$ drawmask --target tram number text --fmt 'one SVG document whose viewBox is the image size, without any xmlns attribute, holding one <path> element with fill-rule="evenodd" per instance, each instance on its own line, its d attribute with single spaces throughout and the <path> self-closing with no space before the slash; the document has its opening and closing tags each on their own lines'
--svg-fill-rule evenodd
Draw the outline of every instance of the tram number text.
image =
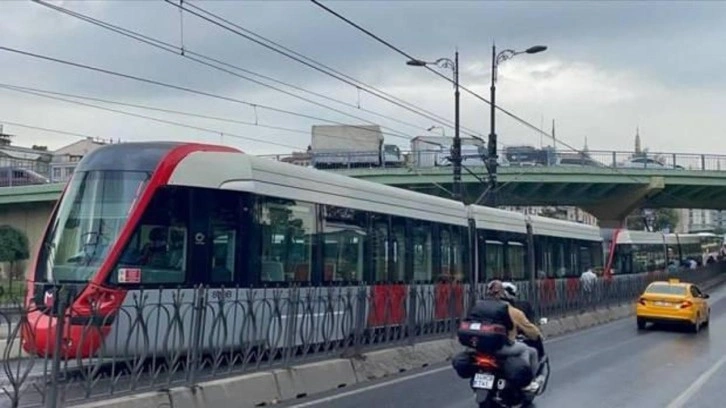
<svg viewBox="0 0 726 408">
<path fill-rule="evenodd" d="M 211 298 L 214 299 L 218 300 L 223 299 L 228 300 L 233 298 L 233 291 L 231 290 L 213 290 L 211 293 Z"/>
</svg>

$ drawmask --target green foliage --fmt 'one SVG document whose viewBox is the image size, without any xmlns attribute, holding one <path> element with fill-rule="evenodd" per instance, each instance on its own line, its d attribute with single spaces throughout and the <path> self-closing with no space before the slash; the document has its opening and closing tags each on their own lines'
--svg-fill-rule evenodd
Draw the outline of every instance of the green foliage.
<svg viewBox="0 0 726 408">
<path fill-rule="evenodd" d="M 651 210 L 654 216 L 653 218 L 652 225 L 653 231 L 661 231 L 667 229 L 674 231 L 679 221 L 679 215 L 677 210 L 673 209 L 664 208 L 660 209 Z M 645 225 L 645 221 L 642 210 L 637 210 L 627 218 L 627 228 L 633 230 L 646 230 Z"/>
<path fill-rule="evenodd" d="M 2 225 L 0 228 L 0 262 L 4 262 L 15 263 L 15 262 L 25 260 L 29 258 L 29 245 L 27 236 L 23 232 L 8 225 Z"/>
</svg>

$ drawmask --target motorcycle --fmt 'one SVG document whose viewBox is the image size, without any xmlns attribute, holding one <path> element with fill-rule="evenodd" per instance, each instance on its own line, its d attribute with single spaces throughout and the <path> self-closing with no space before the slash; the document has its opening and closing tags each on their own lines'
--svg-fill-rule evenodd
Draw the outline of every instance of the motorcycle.
<svg viewBox="0 0 726 408">
<path fill-rule="evenodd" d="M 526 392 L 516 385 L 512 385 L 504 376 L 503 368 L 503 361 L 499 361 L 496 357 L 482 353 L 476 352 L 474 356 L 474 364 L 477 370 L 470 381 L 470 385 L 476 396 L 476 401 L 480 408 L 524 408 L 530 406 L 535 398 L 545 392 L 548 384 L 550 373 L 549 356 L 540 356 L 540 363 L 535 378 L 539 386 L 535 392 Z M 528 342 L 522 337 L 518 335 L 518 341 Z M 542 319 L 539 324 L 545 324 L 547 319 Z"/>
</svg>

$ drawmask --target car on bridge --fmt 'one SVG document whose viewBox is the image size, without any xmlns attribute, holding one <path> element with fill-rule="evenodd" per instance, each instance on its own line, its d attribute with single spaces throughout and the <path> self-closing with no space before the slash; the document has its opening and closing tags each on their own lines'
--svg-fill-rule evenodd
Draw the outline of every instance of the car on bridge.
<svg viewBox="0 0 726 408">
<path fill-rule="evenodd" d="M 648 323 L 666 323 L 687 324 L 693 333 L 698 333 L 700 328 L 709 325 L 710 307 L 707 301 L 709 295 L 703 293 L 695 284 L 681 282 L 677 279 L 670 279 L 666 281 L 655 281 L 648 285 L 636 304 L 637 326 L 639 330 L 645 329 Z"/>
<path fill-rule="evenodd" d="M 637 169 L 635 168 L 658 169 L 673 169 L 682 170 L 686 169 L 683 166 L 675 164 L 671 165 L 666 164 L 654 158 L 644 157 L 634 157 L 629 159 L 624 162 L 618 164 L 617 167 L 630 168 Z"/>
</svg>

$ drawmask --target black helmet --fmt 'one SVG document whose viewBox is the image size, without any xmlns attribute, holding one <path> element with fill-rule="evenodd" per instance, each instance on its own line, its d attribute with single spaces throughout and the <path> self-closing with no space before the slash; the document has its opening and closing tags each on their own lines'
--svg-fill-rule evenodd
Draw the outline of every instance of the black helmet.
<svg viewBox="0 0 726 408">
<path fill-rule="evenodd" d="M 486 291 L 486 296 L 495 298 L 500 299 L 506 297 L 506 292 L 503 285 L 501 281 L 496 279 L 491 281 L 487 284 Z"/>
</svg>

